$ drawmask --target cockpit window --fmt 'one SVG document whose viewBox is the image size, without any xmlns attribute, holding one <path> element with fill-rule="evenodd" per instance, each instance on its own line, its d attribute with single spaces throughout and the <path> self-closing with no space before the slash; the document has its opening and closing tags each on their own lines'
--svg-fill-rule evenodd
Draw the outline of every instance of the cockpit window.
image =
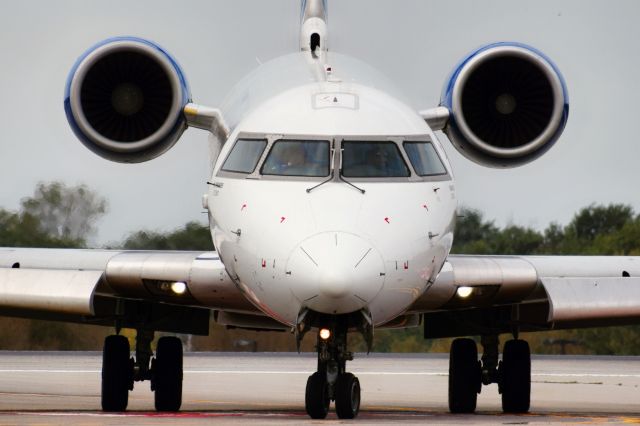
<svg viewBox="0 0 640 426">
<path fill-rule="evenodd" d="M 421 176 L 425 176 L 442 175 L 447 173 L 446 169 L 443 164 L 431 142 L 404 142 L 404 147 L 408 157 L 412 164 L 416 173 Z"/>
<path fill-rule="evenodd" d="M 224 171 L 249 174 L 253 172 L 267 144 L 267 140 L 243 139 L 238 139 L 222 167 L 223 172 Z"/>
<path fill-rule="evenodd" d="M 324 177 L 329 175 L 329 141 L 303 140 L 280 140 L 275 142 L 262 167 L 261 172 L 264 175 L 294 176 L 313 177 Z"/>
<path fill-rule="evenodd" d="M 346 177 L 410 177 L 410 172 L 401 155 L 399 148 L 394 142 L 386 141 L 375 142 L 353 141 L 343 141 L 342 146 L 343 151 L 342 156 L 342 175 Z"/>
</svg>

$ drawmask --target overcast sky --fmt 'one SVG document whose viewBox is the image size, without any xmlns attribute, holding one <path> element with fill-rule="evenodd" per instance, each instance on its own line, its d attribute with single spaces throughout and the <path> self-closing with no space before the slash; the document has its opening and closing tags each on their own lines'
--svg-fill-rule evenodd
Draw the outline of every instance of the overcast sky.
<svg viewBox="0 0 640 426">
<path fill-rule="evenodd" d="M 541 160 L 513 170 L 495 170 L 477 166 L 462 157 L 442 138 L 455 170 L 460 203 L 480 209 L 500 226 L 508 222 L 543 229 L 551 220 L 565 224 L 579 208 L 595 203 L 628 203 L 640 212 L 640 146 L 637 133 L 640 92 L 640 1 L 575 1 L 329 0 L 329 49 L 368 61 L 396 82 L 417 109 L 436 106 L 447 74 L 462 56 L 482 44 L 504 40 L 520 41 L 537 47 L 554 60 L 563 73 L 569 89 L 570 111 L 568 126 L 557 144 Z M 172 150 L 158 159 L 138 165 L 122 165 L 99 158 L 77 141 L 68 127 L 61 103 L 66 76 L 75 59 L 94 42 L 115 35 L 135 35 L 152 39 L 173 53 L 185 70 L 195 102 L 218 107 L 233 84 L 263 61 L 297 50 L 299 2 L 295 0 L 117 1 L 3 1 L 0 17 L 0 51 L 2 58 L 0 85 L 0 180 L 0 207 L 16 210 L 21 198 L 30 195 L 38 181 L 60 180 L 70 184 L 85 183 L 109 200 L 110 212 L 101 222 L 95 244 L 119 241 L 129 232 L 140 229 L 171 230 L 190 220 L 205 221 L 200 202 L 208 172 L 206 132 L 190 128 Z"/>
</svg>

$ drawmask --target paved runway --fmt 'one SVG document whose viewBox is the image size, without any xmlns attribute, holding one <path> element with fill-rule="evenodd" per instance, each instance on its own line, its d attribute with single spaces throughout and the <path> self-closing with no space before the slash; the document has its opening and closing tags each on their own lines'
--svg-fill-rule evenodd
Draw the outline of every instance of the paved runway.
<svg viewBox="0 0 640 426">
<path fill-rule="evenodd" d="M 194 353 L 185 356 L 183 409 L 182 413 L 161 415 L 153 412 L 153 398 L 148 382 L 136 383 L 136 389 L 130 394 L 129 411 L 125 414 L 106 414 L 100 412 L 100 379 L 101 357 L 100 353 L 0 352 L 0 424 L 32 423 L 43 424 L 200 424 L 204 422 L 228 423 L 281 424 L 320 423 L 308 419 L 304 412 L 304 391 L 307 377 L 315 367 L 315 354 L 216 354 Z M 349 369 L 359 377 L 362 387 L 362 410 L 357 423 L 370 424 L 386 424 L 400 422 L 411 424 L 495 424 L 640 423 L 640 357 L 534 357 L 531 414 L 519 416 L 501 414 L 500 399 L 496 385 L 484 387 L 478 401 L 478 412 L 474 415 L 452 415 L 447 412 L 447 383 L 448 357 L 444 355 L 359 355 L 349 365 Z M 332 411 L 329 416 L 329 423 L 339 422 Z"/>
</svg>

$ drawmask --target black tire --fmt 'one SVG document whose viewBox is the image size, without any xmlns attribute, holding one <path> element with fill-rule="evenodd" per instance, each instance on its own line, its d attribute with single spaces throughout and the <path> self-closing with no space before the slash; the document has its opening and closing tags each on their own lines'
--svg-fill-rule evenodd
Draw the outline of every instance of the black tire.
<svg viewBox="0 0 640 426">
<path fill-rule="evenodd" d="M 450 353 L 448 399 L 449 409 L 451 413 L 472 413 L 476 410 L 477 398 L 481 385 L 481 373 L 480 364 L 478 360 L 477 346 L 474 340 L 466 338 L 462 339 L 455 339 L 452 343 Z"/>
<path fill-rule="evenodd" d="M 352 373 L 345 373 L 340 375 L 339 375 L 335 385 L 335 407 L 337 416 L 341 419 L 353 419 L 359 414 L 361 391 L 359 381 Z"/>
<path fill-rule="evenodd" d="M 103 411 L 117 412 L 126 410 L 128 403 L 128 391 L 133 388 L 133 363 L 130 357 L 130 347 L 128 339 L 124 336 L 118 335 L 110 335 L 105 338 L 103 350 L 102 375 L 101 398 L 101 403 Z"/>
<path fill-rule="evenodd" d="M 500 375 L 501 383 L 500 390 L 502 394 L 502 405 L 504 413 L 525 413 L 529 411 L 530 405 L 531 379 L 531 361 L 529 343 L 523 340 L 510 340 L 505 343 L 503 353 L 503 359 L 500 368 Z"/>
<path fill-rule="evenodd" d="M 179 338 L 171 336 L 160 337 L 157 344 L 156 355 L 154 360 L 152 369 L 153 379 L 152 388 L 155 392 L 154 398 L 155 404 L 156 411 L 174 412 L 180 410 L 182 399 L 183 359 L 182 343 Z"/>
<path fill-rule="evenodd" d="M 305 408 L 308 415 L 314 419 L 325 419 L 328 413 L 330 403 L 328 385 L 326 375 L 319 372 L 316 372 L 308 377 L 305 394 Z"/>
</svg>

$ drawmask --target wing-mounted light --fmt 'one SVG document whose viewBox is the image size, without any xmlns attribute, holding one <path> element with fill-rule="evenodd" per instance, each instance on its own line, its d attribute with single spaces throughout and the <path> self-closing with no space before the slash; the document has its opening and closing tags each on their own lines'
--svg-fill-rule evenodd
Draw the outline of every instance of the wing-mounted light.
<svg viewBox="0 0 640 426">
<path fill-rule="evenodd" d="M 494 167 L 511 167 L 528 163 L 546 152 L 555 142 L 562 132 L 567 121 L 569 106 L 567 89 L 560 71 L 546 56 L 536 49 L 519 43 L 502 42 L 481 47 L 470 54 L 456 67 L 444 88 L 440 105 L 448 110 L 448 121 L 443 121 L 444 111 L 436 109 L 425 111 L 422 116 L 430 123 L 441 123 L 444 131 L 459 152 L 476 163 Z"/>
<path fill-rule="evenodd" d="M 189 103 L 191 96 L 184 74 L 175 59 L 161 47 L 151 41 L 134 37 L 118 37 L 105 40 L 88 49 L 77 61 L 71 70 L 66 84 L 64 104 L 67 118 L 72 129 L 81 142 L 96 154 L 113 161 L 135 163 L 150 160 L 164 153 L 174 145 L 189 124 L 199 127 L 209 124 L 208 130 L 216 131 L 212 123 L 223 123 L 219 111 L 215 121 L 211 116 L 215 111 Z M 186 117 L 185 107 L 190 104 L 190 113 Z"/>
</svg>

